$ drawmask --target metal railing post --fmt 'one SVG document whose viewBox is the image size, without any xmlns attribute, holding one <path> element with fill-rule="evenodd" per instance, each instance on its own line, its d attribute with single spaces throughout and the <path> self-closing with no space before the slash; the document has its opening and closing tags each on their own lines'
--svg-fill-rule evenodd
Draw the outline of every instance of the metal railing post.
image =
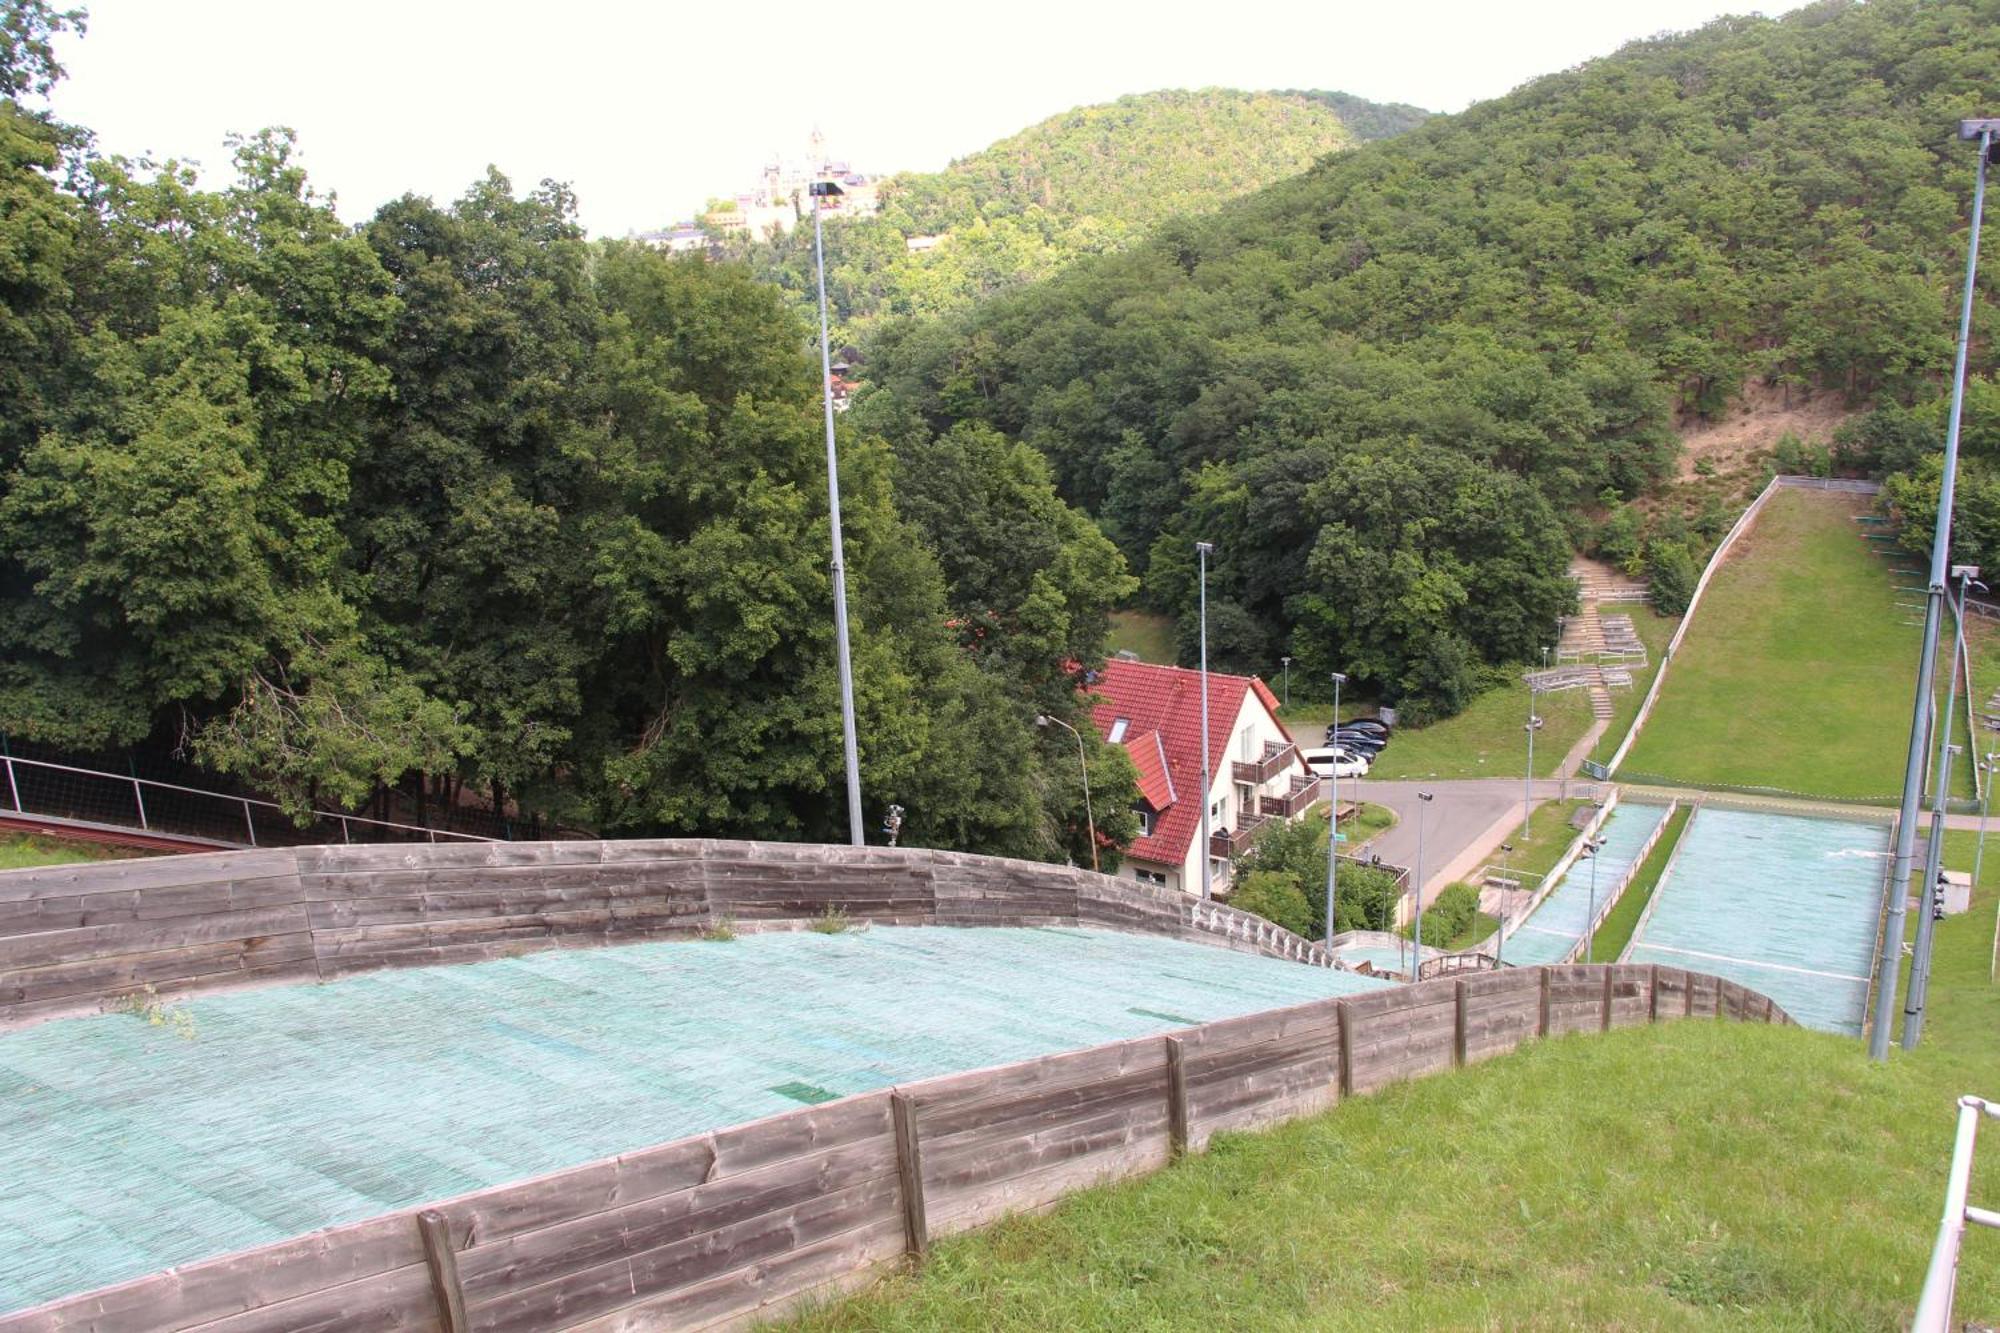
<svg viewBox="0 0 2000 1333">
<path fill-rule="evenodd" d="M 2000 1106 L 1971 1095 L 1960 1097 L 1957 1128 L 1948 1176 L 1944 1210 L 1931 1261 L 1925 1277 L 1912 1324 L 1912 1333 L 1944 1333 L 1949 1326 L 1963 1234 L 1968 1219 L 1991 1226 L 2000 1220 L 1987 1210 L 1968 1208 L 1967 1197 L 1979 1120 L 1982 1114 L 2000 1117 Z"/>
<path fill-rule="evenodd" d="M 242 798 L 243 805 L 250 846 L 257 846 L 251 802 L 248 798 Z"/>
<path fill-rule="evenodd" d="M 0 738 L 0 758 L 4 758 L 9 790 L 13 809 L 18 813 L 25 813 L 19 795 L 12 756 L 6 745 L 4 738 Z"/>
<path fill-rule="evenodd" d="M 150 831 L 140 780 L 136 776 L 131 779 L 134 792 L 140 827 L 143 831 Z"/>
</svg>

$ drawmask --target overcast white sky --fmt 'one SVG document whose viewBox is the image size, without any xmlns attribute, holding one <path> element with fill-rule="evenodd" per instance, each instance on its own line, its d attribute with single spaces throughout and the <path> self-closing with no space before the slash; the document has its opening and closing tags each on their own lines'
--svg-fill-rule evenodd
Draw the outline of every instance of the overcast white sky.
<svg viewBox="0 0 2000 1333">
<path fill-rule="evenodd" d="M 746 188 L 774 149 L 796 152 L 816 123 L 833 149 L 864 170 L 934 169 L 1057 111 L 1163 87 L 1325 88 L 1450 112 L 1662 30 L 1695 27 L 1720 13 L 1790 9 L 1789 0 L 1433 0 L 1415 3 L 1249 0 L 1199 6 L 1047 0 L 976 4 L 887 0 L 805 6 L 788 0 L 549 3 L 545 0 L 346 0 L 338 5 L 279 0 L 78 0 L 91 10 L 88 36 L 62 49 L 70 77 L 53 99 L 59 115 L 98 131 L 103 149 L 226 164 L 225 135 L 280 124 L 296 128 L 311 176 L 352 222 L 406 190 L 450 200 L 492 162 L 524 186 L 549 176 L 573 183 L 593 234 L 624 234 L 688 215 L 707 198 Z"/>
</svg>

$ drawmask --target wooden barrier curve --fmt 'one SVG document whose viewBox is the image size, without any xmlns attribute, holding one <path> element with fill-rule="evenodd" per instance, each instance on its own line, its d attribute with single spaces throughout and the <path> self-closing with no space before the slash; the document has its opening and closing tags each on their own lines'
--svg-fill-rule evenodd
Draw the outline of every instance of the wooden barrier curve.
<svg viewBox="0 0 2000 1333">
<path fill-rule="evenodd" d="M 161 996 L 263 983 L 315 981 L 388 966 L 473 961 L 543 948 L 693 936 L 728 921 L 737 930 L 793 928 L 836 909 L 858 922 L 906 925 L 1082 925 L 1195 940 L 1320 966 L 1336 965 L 1325 948 L 1253 915 L 1173 891 L 1060 866 L 930 850 L 692 840 L 649 840 L 299 847 L 0 871 L 0 1027 L 95 1011 L 146 988 Z"/>
<path fill-rule="evenodd" d="M 491 1333 L 729 1327 L 770 1316 L 804 1296 L 854 1286 L 905 1256 L 920 1258 L 934 1238 L 1052 1202 L 1083 1186 L 1152 1171 L 1218 1133 L 1298 1117 L 1389 1083 L 1487 1059 L 1533 1038 L 1695 1016 L 1789 1023 L 1768 999 L 1726 980 L 1656 965 L 1569 965 L 1482 973 L 1257 1013 L 1149 1037 L 878 1090 L 199 1263 L 0 1317 L 0 1333 L 109 1333 L 468 1330 Z"/>
</svg>

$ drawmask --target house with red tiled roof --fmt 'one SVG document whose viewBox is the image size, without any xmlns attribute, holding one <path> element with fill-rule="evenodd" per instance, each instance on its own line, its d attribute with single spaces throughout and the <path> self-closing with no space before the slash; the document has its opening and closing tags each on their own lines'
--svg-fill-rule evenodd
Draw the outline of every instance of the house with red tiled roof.
<svg viewBox="0 0 2000 1333">
<path fill-rule="evenodd" d="M 1127 852 L 1120 876 L 1199 894 L 1201 886 L 1202 738 L 1201 675 L 1198 671 L 1114 658 L 1088 688 L 1097 699 L 1091 715 L 1101 738 L 1124 747 L 1138 773 L 1140 833 Z M 1257 830 L 1268 819 L 1297 817 L 1319 800 L 1321 784 L 1306 767 L 1297 745 L 1277 716 L 1278 700 L 1258 678 L 1210 672 L 1208 676 L 1209 724 L 1206 740 L 1209 768 L 1211 882 L 1216 892 L 1227 892 L 1233 860 L 1247 850 Z"/>
</svg>

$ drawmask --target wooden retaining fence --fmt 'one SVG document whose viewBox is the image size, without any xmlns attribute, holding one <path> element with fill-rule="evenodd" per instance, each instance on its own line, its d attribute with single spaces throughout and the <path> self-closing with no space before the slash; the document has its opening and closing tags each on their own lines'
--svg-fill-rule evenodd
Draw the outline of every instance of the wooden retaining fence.
<svg viewBox="0 0 2000 1333">
<path fill-rule="evenodd" d="M 1567 965 L 1487 973 L 1347 996 L 862 1094 L 195 1264 L 0 1317 L 0 1333 L 180 1333 L 271 1333 L 300 1330 L 532 1333 L 736 1326 L 773 1315 L 805 1296 L 853 1287 L 902 1259 L 920 1260 L 934 1238 L 1049 1205 L 1079 1187 L 1154 1171 L 1217 1134 L 1307 1115 L 1351 1095 L 1500 1055 L 1533 1038 L 1695 1016 L 1790 1023 L 1767 998 L 1719 978 L 1656 965 Z M 883 908 L 901 910 L 908 883 L 883 880 Z"/>
<path fill-rule="evenodd" d="M 324 980 L 381 967 L 474 961 L 542 949 L 693 936 L 726 923 L 738 931 L 795 928 L 833 910 L 858 923 L 963 926 L 1081 925 L 1186 939 L 1319 966 L 1337 965 L 1325 948 L 1250 914 L 1174 891 L 1060 866 L 930 850 L 691 840 L 307 846 L 0 871 L 0 1027 L 98 1010 L 136 993 L 183 994 L 252 984 Z"/>
</svg>

